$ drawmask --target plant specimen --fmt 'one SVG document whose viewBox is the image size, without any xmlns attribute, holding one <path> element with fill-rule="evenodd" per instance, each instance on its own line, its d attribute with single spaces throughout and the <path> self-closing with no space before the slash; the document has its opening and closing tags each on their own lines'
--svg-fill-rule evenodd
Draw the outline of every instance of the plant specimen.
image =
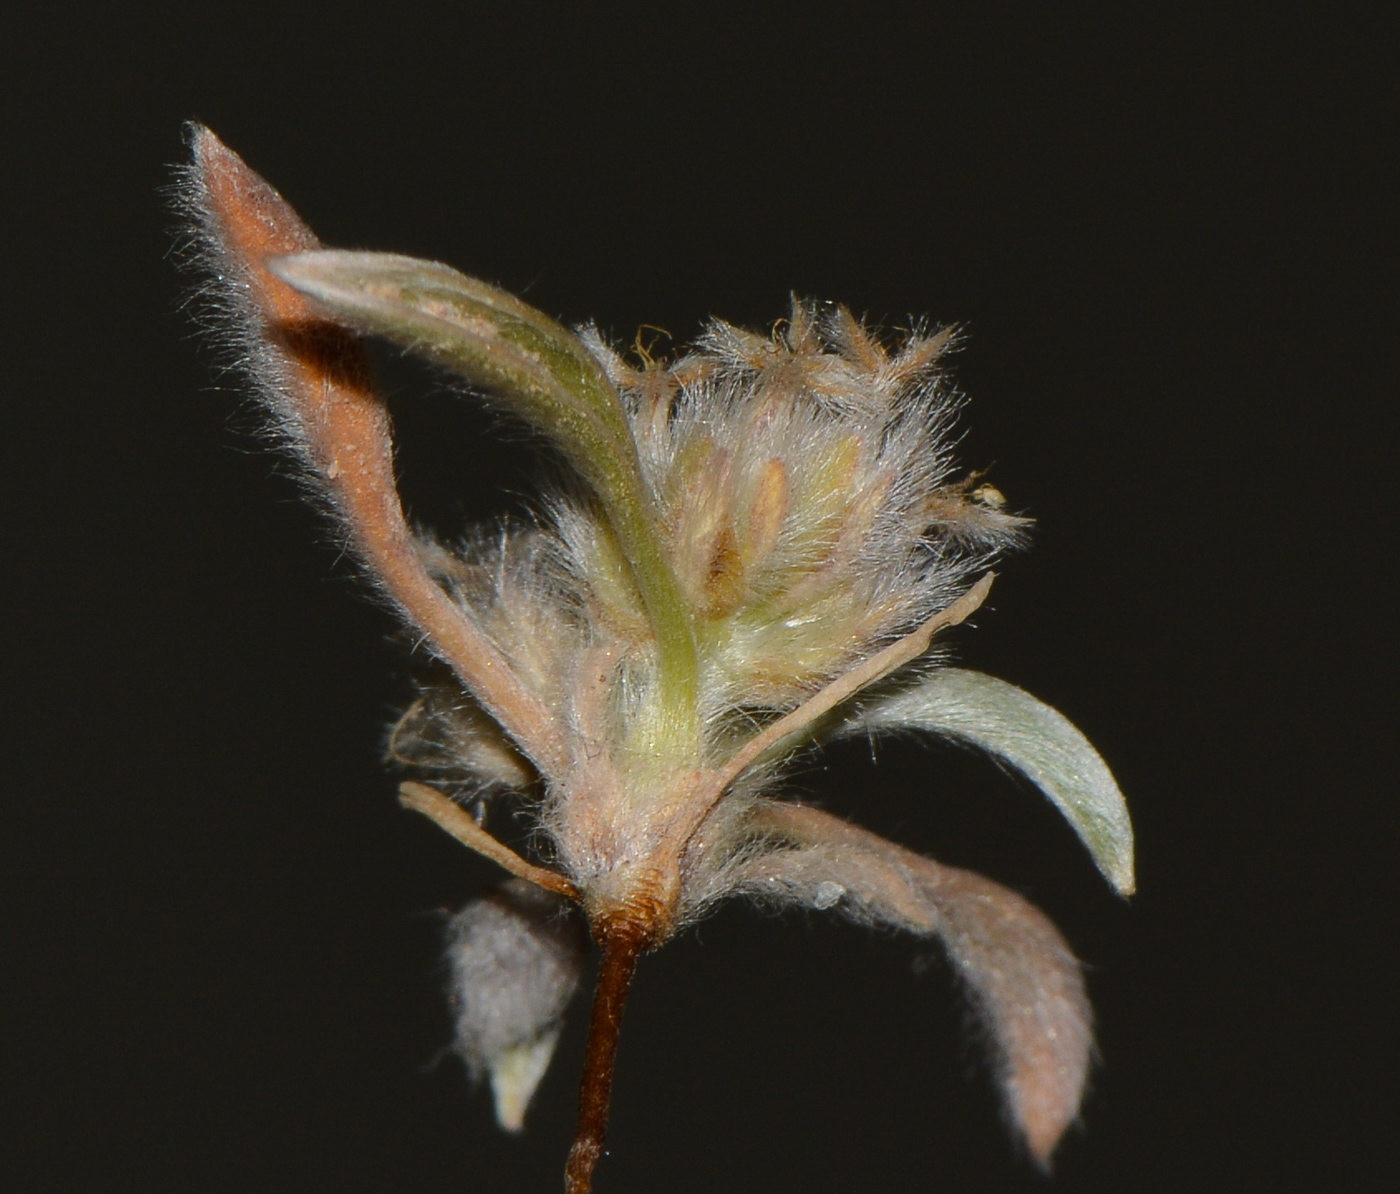
<svg viewBox="0 0 1400 1194">
<path fill-rule="evenodd" d="M 765 336 L 713 321 L 690 352 L 670 362 L 624 359 L 590 326 L 572 332 L 510 295 L 443 265 L 389 254 L 325 250 L 285 202 L 207 129 L 197 128 L 181 191 L 218 328 L 363 572 L 435 660 L 436 672 L 394 730 L 390 753 L 416 776 L 401 785 L 401 800 L 515 877 L 451 921 L 449 956 L 458 998 L 458 1050 L 474 1072 L 490 1075 L 501 1125 L 515 1130 L 549 1060 L 584 954 L 561 909 L 578 904 L 601 953 L 575 1140 L 566 1165 L 566 1190 L 583 1194 L 602 1151 L 617 1035 L 636 962 L 728 897 L 835 912 L 939 940 L 987 1027 L 1008 1111 L 1033 1156 L 1044 1163 L 1077 1111 L 1091 1052 L 1090 1014 L 1077 961 L 1048 918 L 1018 895 L 980 876 L 922 857 L 780 792 L 784 767 L 798 752 L 845 735 L 917 730 L 973 744 L 1026 775 L 1061 809 L 1119 892 L 1133 890 L 1131 829 L 1122 796 L 1103 761 L 1067 719 L 1013 685 L 945 664 L 941 635 L 977 611 L 994 580 L 988 564 L 1026 533 L 997 491 L 957 472 L 949 438 L 958 403 L 940 369 L 952 333 L 915 330 L 891 348 L 844 309 L 794 301 L 789 318 Z M 572 475 L 548 494 L 534 522 L 452 546 L 409 529 L 395 486 L 389 421 L 358 338 L 374 334 L 434 362 L 544 435 Z M 534 861 L 489 834 L 485 812 L 504 793 L 529 809 L 537 827 Z"/>
</svg>

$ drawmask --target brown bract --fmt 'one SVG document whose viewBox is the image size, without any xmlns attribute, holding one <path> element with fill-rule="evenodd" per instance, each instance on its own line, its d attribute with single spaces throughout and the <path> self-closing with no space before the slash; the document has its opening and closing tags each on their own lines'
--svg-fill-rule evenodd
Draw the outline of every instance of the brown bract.
<svg viewBox="0 0 1400 1194">
<path fill-rule="evenodd" d="M 354 334 L 326 317 L 317 305 L 276 277 L 268 268 L 270 258 L 321 247 L 315 237 L 281 196 L 208 130 L 199 127 L 193 133 L 194 163 L 188 200 L 201 218 L 207 251 L 227 279 L 223 297 L 245 322 L 237 334 L 248 343 L 247 356 L 262 394 L 331 501 L 370 575 L 400 610 L 529 754 L 547 763 L 559 754 L 559 744 L 546 710 L 514 680 L 499 652 L 451 603 L 420 562 L 415 541 L 406 524 L 394 480 L 389 418 L 373 387 L 367 355 Z"/>
</svg>

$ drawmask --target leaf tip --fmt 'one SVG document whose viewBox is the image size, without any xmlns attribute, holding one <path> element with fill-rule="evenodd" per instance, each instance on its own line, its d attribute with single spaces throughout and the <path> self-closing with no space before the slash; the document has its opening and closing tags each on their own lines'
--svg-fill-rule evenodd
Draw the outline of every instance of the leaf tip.
<svg viewBox="0 0 1400 1194">
<path fill-rule="evenodd" d="M 1135 894 L 1136 887 L 1134 838 L 1131 823 L 1125 820 L 1123 825 L 1117 830 L 1110 842 L 1093 853 L 1102 873 L 1119 896 L 1127 898 Z"/>
<path fill-rule="evenodd" d="M 1008 1114 L 1038 1168 L 1048 1172 L 1054 1152 L 1067 1129 L 1078 1118 L 1091 1056 L 1091 1045 L 1086 1006 L 1068 1017 L 1041 1040 L 1024 1039 L 1008 1058 L 1009 1071 L 1004 1078 Z"/>
</svg>

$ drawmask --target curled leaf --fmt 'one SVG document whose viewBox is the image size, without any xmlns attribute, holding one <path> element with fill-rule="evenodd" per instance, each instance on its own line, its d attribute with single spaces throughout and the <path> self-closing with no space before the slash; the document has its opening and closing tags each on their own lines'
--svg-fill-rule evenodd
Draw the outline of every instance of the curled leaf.
<svg viewBox="0 0 1400 1194">
<path fill-rule="evenodd" d="M 347 323 L 429 357 L 490 392 L 558 443 L 573 464 L 606 490 L 635 486 L 636 481 L 621 476 L 635 452 L 622 403 L 598 363 L 571 332 L 515 297 L 443 264 L 393 254 L 333 250 L 295 253 L 268 263 L 277 276 Z"/>
<path fill-rule="evenodd" d="M 373 581 L 529 757 L 548 774 L 562 763 L 560 737 L 541 702 L 520 684 L 498 649 L 426 571 L 405 519 L 394 482 L 393 449 L 387 413 L 373 387 L 367 354 L 350 331 L 325 321 L 316 304 L 270 271 L 270 262 L 319 248 L 317 238 L 275 190 L 205 127 L 190 127 L 194 159 L 180 181 L 180 206 L 189 222 L 195 265 L 207 275 L 202 293 L 212 325 L 272 417 L 277 434 L 306 464 L 305 478 L 330 508 Z"/>
<path fill-rule="evenodd" d="M 763 836 L 761 847 L 745 850 L 724 877 L 728 889 L 771 904 L 837 910 L 852 918 L 939 939 L 986 1027 L 999 1062 L 998 1076 L 1010 1115 L 1037 1161 L 1046 1165 L 1061 1135 L 1077 1114 L 1092 1051 L 1091 1014 L 1078 962 L 1047 916 L 1014 892 L 971 872 L 941 865 L 816 809 L 765 801 L 756 804 L 748 825 Z"/>
<path fill-rule="evenodd" d="M 695 649 L 687 611 L 665 554 L 651 496 L 643 481 L 636 446 L 622 401 L 599 363 L 577 336 L 539 311 L 502 290 L 439 263 L 386 253 L 331 250 L 295 253 L 267 263 L 275 275 L 342 322 L 430 358 L 485 391 L 547 436 L 596 492 L 629 563 L 657 639 L 663 680 L 682 707 L 694 706 L 696 678 Z"/>
<path fill-rule="evenodd" d="M 1016 686 L 975 671 L 945 667 L 916 685 L 868 706 L 847 721 L 838 732 L 843 736 L 874 730 L 923 730 L 972 744 L 1026 775 L 1061 811 L 1089 849 L 1099 869 L 1121 894 L 1130 895 L 1135 890 L 1133 832 L 1125 800 L 1109 768 L 1084 735 L 1061 713 Z"/>
</svg>

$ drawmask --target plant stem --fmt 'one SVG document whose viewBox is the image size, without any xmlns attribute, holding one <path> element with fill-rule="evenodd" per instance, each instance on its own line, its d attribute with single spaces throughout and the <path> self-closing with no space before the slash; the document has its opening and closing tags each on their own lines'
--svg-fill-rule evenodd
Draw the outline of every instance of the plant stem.
<svg viewBox="0 0 1400 1194">
<path fill-rule="evenodd" d="M 598 927 L 603 952 L 591 1017 L 580 1096 L 579 1115 L 574 1143 L 569 1154 L 565 1175 L 565 1194 L 591 1194 L 593 1170 L 602 1154 L 607 1126 L 615 1061 L 622 1015 L 637 962 L 650 935 L 644 927 L 630 921 L 610 921 Z"/>
</svg>

